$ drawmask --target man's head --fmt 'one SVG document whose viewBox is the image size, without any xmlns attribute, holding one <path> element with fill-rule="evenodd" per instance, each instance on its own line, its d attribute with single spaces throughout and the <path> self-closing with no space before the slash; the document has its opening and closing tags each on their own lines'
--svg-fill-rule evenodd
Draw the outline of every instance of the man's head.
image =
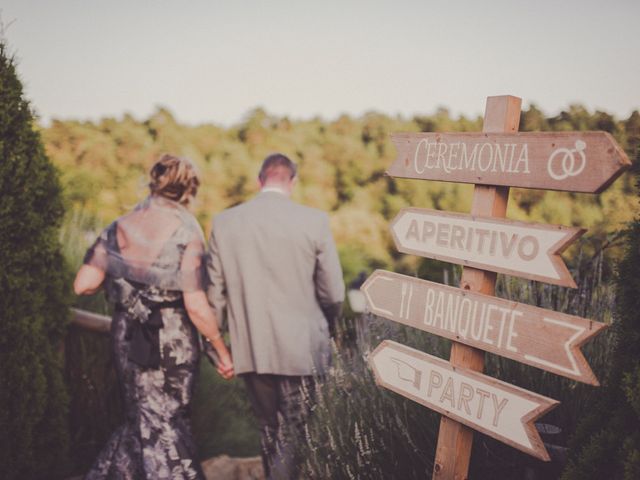
<svg viewBox="0 0 640 480">
<path fill-rule="evenodd" d="M 275 153 L 266 157 L 261 167 L 258 179 L 261 187 L 277 187 L 283 189 L 288 193 L 291 193 L 296 178 L 297 168 L 296 164 L 283 154 L 279 153 Z"/>
</svg>

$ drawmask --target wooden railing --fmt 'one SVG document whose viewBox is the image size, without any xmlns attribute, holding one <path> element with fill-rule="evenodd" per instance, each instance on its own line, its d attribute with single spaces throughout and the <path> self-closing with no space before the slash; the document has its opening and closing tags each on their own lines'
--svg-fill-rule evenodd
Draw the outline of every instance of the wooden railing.
<svg viewBox="0 0 640 480">
<path fill-rule="evenodd" d="M 102 333 L 109 333 L 111 326 L 111 318 L 107 316 L 94 313 L 79 309 L 72 308 L 73 315 L 71 323 L 87 330 Z"/>
</svg>

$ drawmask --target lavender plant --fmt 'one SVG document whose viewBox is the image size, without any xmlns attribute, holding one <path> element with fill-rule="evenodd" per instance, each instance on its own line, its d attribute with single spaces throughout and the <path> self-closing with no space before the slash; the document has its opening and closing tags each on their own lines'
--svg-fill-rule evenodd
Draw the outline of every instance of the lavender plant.
<svg viewBox="0 0 640 480">
<path fill-rule="evenodd" d="M 371 371 L 366 363 L 366 357 L 383 339 L 392 339 L 441 358 L 449 358 L 450 341 L 367 314 L 356 320 L 356 340 L 353 347 L 336 352 L 336 363 L 332 371 L 316 391 L 317 404 L 307 427 L 304 451 L 304 478 L 357 479 L 398 479 L 429 478 L 432 471 L 440 416 L 424 407 L 376 385 Z M 470 478 L 523 478 L 527 475 L 537 475 L 542 478 L 556 478 L 562 469 L 562 458 L 558 456 L 588 405 L 596 389 L 495 355 L 486 354 L 485 374 L 559 400 L 561 404 L 540 421 L 558 426 L 561 433 L 543 440 L 559 444 L 560 449 L 553 449 L 553 462 L 545 464 L 486 436 L 476 432 L 470 473 Z M 603 322 L 610 323 L 615 293 L 603 274 L 607 269 L 605 255 L 601 252 L 587 260 L 576 254 L 576 267 L 573 272 L 578 288 L 570 289 L 507 277 L 500 277 L 496 290 L 498 296 Z M 582 348 L 597 377 L 601 378 L 611 355 L 611 337 L 608 330 Z"/>
</svg>

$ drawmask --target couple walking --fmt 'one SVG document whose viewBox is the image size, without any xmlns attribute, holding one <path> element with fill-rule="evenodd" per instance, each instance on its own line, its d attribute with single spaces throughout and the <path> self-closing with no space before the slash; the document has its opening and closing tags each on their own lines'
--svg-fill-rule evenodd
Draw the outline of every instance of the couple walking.
<svg viewBox="0 0 640 480">
<path fill-rule="evenodd" d="M 315 379 L 325 373 L 331 358 L 329 334 L 344 298 L 342 273 L 326 214 L 289 200 L 296 180 L 296 164 L 280 153 L 265 158 L 258 177 L 262 192 L 249 201 L 216 215 L 207 246 L 199 225 L 186 208 L 197 192 L 199 181 L 190 161 L 165 154 L 150 170 L 150 196 L 141 204 L 106 228 L 86 254 L 85 261 L 75 277 L 74 288 L 77 294 L 90 294 L 102 287 L 115 306 L 111 332 L 117 373 L 125 398 L 126 421 L 112 436 L 85 478 L 90 479 L 202 479 L 203 475 L 196 454 L 189 422 L 189 409 L 199 357 L 199 332 L 210 342 L 220 358 L 218 372 L 227 379 L 236 374 L 244 380 L 249 399 L 261 429 L 262 458 L 267 478 L 282 479 L 296 478 L 295 436 L 301 431 L 308 413 L 309 399 L 305 392 L 313 392 Z M 218 325 L 229 325 L 233 360 L 222 339 Z"/>
</svg>

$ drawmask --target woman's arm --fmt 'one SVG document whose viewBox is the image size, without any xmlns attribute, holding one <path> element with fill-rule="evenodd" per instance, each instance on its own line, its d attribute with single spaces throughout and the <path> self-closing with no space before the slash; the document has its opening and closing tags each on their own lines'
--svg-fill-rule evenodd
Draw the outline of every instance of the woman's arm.
<svg viewBox="0 0 640 480">
<path fill-rule="evenodd" d="M 234 374 L 231 356 L 223 340 L 217 324 L 217 320 L 214 312 L 209 304 L 206 296 L 203 290 L 195 290 L 197 291 L 183 293 L 184 301 L 187 312 L 191 320 L 199 331 L 208 339 L 220 357 L 222 365 L 218 368 L 218 372 L 226 379 L 232 378 Z"/>
<path fill-rule="evenodd" d="M 105 272 L 97 267 L 86 264 L 81 266 L 76 275 L 73 286 L 74 292 L 78 295 L 90 295 L 95 293 L 100 289 L 105 277 Z"/>
</svg>

